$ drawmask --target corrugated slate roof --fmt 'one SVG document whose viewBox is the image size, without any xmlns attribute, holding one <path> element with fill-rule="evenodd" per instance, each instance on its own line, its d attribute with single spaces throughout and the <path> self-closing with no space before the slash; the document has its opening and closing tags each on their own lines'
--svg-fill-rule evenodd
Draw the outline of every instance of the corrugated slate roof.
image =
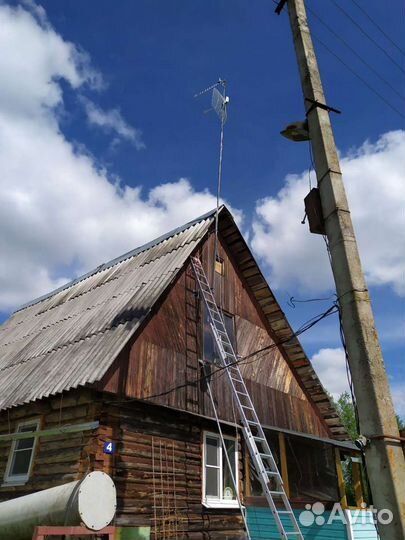
<svg viewBox="0 0 405 540">
<path fill-rule="evenodd" d="M 200 218 L 106 264 L 21 308 L 0 329 L 0 408 L 7 408 L 41 398 L 82 385 L 93 383 L 100 380 L 124 346 L 140 325 L 160 297 L 169 286 L 208 229 L 213 220 L 212 212 Z"/>
<path fill-rule="evenodd" d="M 215 210 L 183 226 L 108 263 L 50 293 L 23 306 L 0 329 L 0 409 L 22 404 L 86 384 L 91 384 L 100 380 L 124 346 L 145 319 L 157 301 L 168 288 L 208 230 L 215 218 Z M 347 439 L 347 434 L 333 405 L 274 296 L 229 211 L 223 206 L 220 213 L 219 229 L 240 271 L 267 320 L 275 338 L 306 393 L 314 402 L 335 439 Z"/>
</svg>

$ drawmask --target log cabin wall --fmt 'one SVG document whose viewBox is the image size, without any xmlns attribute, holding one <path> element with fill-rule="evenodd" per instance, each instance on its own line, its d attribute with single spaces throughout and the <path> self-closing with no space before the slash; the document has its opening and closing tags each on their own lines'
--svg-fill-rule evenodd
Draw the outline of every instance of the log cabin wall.
<svg viewBox="0 0 405 540">
<path fill-rule="evenodd" d="M 103 390 L 125 394 L 129 397 L 143 399 L 159 404 L 212 417 L 213 413 L 206 391 L 199 361 L 202 355 L 202 338 L 201 301 L 196 294 L 196 284 L 190 264 L 179 277 L 158 310 L 128 350 L 128 356 L 122 354 L 98 387 Z M 331 434 L 314 405 L 307 396 L 279 349 L 275 347 L 258 355 L 243 366 L 242 370 L 263 424 L 329 438 Z M 268 346 L 274 345 L 270 332 L 255 303 L 238 273 L 224 245 L 220 242 L 219 253 L 224 265 L 224 274 L 221 286 L 217 289 L 219 302 L 223 310 L 234 317 L 238 354 L 244 356 Z M 223 372 L 212 376 L 212 385 L 220 418 L 229 421 L 234 421 L 232 398 L 224 383 Z M 205 269 L 212 274 L 213 234 L 203 245 L 200 251 Z"/>
<path fill-rule="evenodd" d="M 12 444 L 12 441 L 0 441 L 0 501 L 21 496 L 37 491 L 66 483 L 79 479 L 89 471 L 96 469 L 104 469 L 103 455 L 100 456 L 97 430 L 73 433 L 61 434 L 38 438 L 34 451 L 33 462 L 30 477 L 26 483 L 21 485 L 15 485 L 4 483 L 4 478 Z M 14 433 L 19 423 L 39 419 L 41 430 L 51 429 L 62 425 L 83 423 L 94 421 L 99 414 L 101 404 L 94 400 L 94 393 L 84 389 L 80 389 L 1 412 L 0 418 L 0 434 Z"/>
<path fill-rule="evenodd" d="M 189 415 L 161 407 L 139 403 L 115 404 L 111 402 L 106 408 L 101 420 L 99 447 L 105 441 L 110 440 L 108 433 L 118 442 L 116 454 L 112 458 L 109 469 L 103 469 L 113 477 L 117 490 L 118 503 L 115 524 L 122 527 L 151 526 L 151 538 L 187 538 L 191 540 L 214 539 L 239 540 L 246 539 L 239 509 L 207 509 L 202 504 L 202 443 L 204 430 L 216 432 L 216 426 L 214 422 L 196 417 L 191 420 Z M 239 444 L 239 485 L 242 496 L 244 482 L 241 449 Z M 224 433 L 235 437 L 235 429 L 225 427 Z"/>
</svg>

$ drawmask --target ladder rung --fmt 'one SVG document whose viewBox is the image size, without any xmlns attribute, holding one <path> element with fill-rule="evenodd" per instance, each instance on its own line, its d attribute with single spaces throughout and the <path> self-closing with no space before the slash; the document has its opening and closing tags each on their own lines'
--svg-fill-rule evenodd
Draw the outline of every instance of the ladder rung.
<svg viewBox="0 0 405 540">
<path fill-rule="evenodd" d="M 238 358 L 235 354 L 221 310 L 217 307 L 215 290 L 210 285 L 201 261 L 198 257 L 191 257 L 192 266 L 200 292 L 202 295 L 209 314 L 210 325 L 217 347 L 220 352 L 221 366 L 226 369 L 228 378 L 237 400 L 244 427 L 244 433 L 247 438 L 247 442 L 258 467 L 258 471 L 271 507 L 279 516 L 288 514 L 295 532 L 286 532 L 279 518 L 278 522 L 281 535 L 285 540 L 294 537 L 298 540 L 304 540 L 294 519 L 294 514 L 289 504 L 287 495 L 284 490 L 283 481 L 262 428 L 238 364 Z M 273 496 L 279 499 L 278 503 L 282 502 L 284 510 L 277 510 L 271 500 Z M 273 485 L 270 487 L 271 480 L 274 479 Z M 248 420 L 247 416 L 253 417 Z"/>
<path fill-rule="evenodd" d="M 259 441 L 266 441 L 266 439 L 261 437 L 253 436 L 253 438 L 256 442 L 256 440 Z"/>
<path fill-rule="evenodd" d="M 275 476 L 279 477 L 280 476 L 278 472 L 267 470 L 266 469 L 266 474 L 269 476 L 275 477 Z"/>
</svg>

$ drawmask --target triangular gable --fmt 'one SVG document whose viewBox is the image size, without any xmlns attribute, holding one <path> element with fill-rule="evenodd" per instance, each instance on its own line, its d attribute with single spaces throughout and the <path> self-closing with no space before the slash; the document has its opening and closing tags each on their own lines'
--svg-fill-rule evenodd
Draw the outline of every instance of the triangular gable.
<svg viewBox="0 0 405 540">
<path fill-rule="evenodd" d="M 100 381 L 125 345 L 146 321 L 154 306 L 176 278 L 191 254 L 195 251 L 213 223 L 215 215 L 213 211 L 158 239 L 102 266 L 44 297 L 30 303 L 18 311 L 0 327 L 0 409 L 25 403 L 80 386 Z M 260 270 L 230 213 L 224 206 L 220 209 L 219 229 L 233 258 L 267 320 L 277 342 L 283 342 L 282 348 L 286 358 L 305 388 L 307 393 L 316 404 L 322 417 L 336 438 L 347 438 L 346 433 L 332 404 Z"/>
</svg>

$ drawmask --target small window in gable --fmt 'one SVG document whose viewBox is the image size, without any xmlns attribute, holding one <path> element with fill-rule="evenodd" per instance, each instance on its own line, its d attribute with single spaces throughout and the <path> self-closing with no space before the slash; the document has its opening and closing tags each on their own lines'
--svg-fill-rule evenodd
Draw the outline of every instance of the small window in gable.
<svg viewBox="0 0 405 540">
<path fill-rule="evenodd" d="M 224 276 L 224 262 L 222 258 L 218 256 L 217 256 L 215 264 L 215 272 L 222 276 Z"/>
<path fill-rule="evenodd" d="M 15 439 L 12 444 L 4 479 L 6 483 L 25 483 L 29 478 L 31 471 L 36 441 L 36 437 L 27 437 L 25 438 Z M 22 422 L 17 425 L 16 433 L 28 433 L 37 431 L 39 428 L 39 420 L 30 420 L 32 421 Z"/>
</svg>

